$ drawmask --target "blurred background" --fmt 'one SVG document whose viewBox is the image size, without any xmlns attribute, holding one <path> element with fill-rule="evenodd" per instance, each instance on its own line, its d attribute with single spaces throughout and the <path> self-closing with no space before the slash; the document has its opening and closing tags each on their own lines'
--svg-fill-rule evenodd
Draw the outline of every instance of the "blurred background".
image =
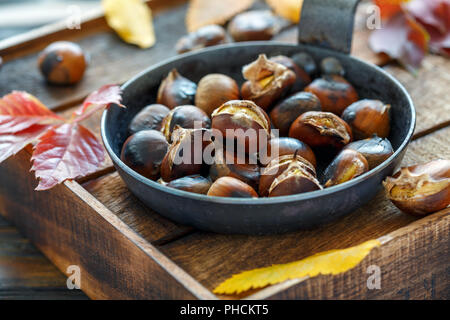
<svg viewBox="0 0 450 320">
<path fill-rule="evenodd" d="M 74 11 L 86 12 L 100 6 L 100 0 L 0 0 L 0 40 L 29 30 L 49 23 L 64 19 L 74 14 Z"/>
</svg>

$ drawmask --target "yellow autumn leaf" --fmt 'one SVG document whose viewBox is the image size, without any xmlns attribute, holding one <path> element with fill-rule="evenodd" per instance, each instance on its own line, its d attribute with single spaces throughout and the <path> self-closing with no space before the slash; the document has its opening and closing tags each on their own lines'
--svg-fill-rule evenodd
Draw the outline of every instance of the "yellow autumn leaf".
<svg viewBox="0 0 450 320">
<path fill-rule="evenodd" d="M 267 4 L 279 15 L 295 23 L 298 23 L 300 19 L 301 8 L 304 0 L 266 0 Z"/>
<path fill-rule="evenodd" d="M 105 17 L 109 26 L 117 32 L 117 33 L 125 42 L 137 45 L 142 48 L 150 48 L 156 41 L 153 27 L 151 10 L 147 5 L 140 0 L 102 0 L 102 5 L 105 13 Z"/>
<path fill-rule="evenodd" d="M 359 245 L 345 249 L 332 250 L 319 253 L 306 258 L 299 261 L 246 271 L 235 275 L 221 283 L 218 287 L 214 289 L 214 293 L 219 294 L 237 294 L 255 288 L 260 288 L 282 282 L 291 279 L 301 278 L 306 276 L 313 277 L 320 274 L 325 275 L 330 274 L 335 275 L 351 269 L 358 265 L 369 253 L 371 249 L 380 245 L 380 241 L 376 240 L 369 240 Z"/>
</svg>

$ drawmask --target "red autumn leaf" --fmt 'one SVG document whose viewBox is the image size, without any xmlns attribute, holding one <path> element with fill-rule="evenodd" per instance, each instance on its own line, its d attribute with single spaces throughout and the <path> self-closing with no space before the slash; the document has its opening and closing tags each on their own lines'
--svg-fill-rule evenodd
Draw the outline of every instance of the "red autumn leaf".
<svg viewBox="0 0 450 320">
<path fill-rule="evenodd" d="M 406 8 L 425 28 L 430 35 L 430 48 L 435 52 L 450 55 L 450 0 L 416 0 L 409 2 Z"/>
<path fill-rule="evenodd" d="M 400 12 L 402 11 L 402 3 L 403 3 L 409 0 L 374 0 L 375 5 L 377 5 L 380 9 L 380 11 L 381 19 L 386 20 L 394 16 Z"/>
<path fill-rule="evenodd" d="M 102 163 L 104 159 L 104 153 L 103 148 L 96 138 L 93 133 L 86 128 L 76 123 L 67 123 L 62 125 L 53 127 L 40 137 L 38 143 L 35 148 L 32 158 L 33 164 L 32 169 L 40 180 L 36 190 L 44 190 L 49 189 L 62 182 L 68 179 L 75 179 L 79 177 L 85 176 L 96 171 Z"/>
<path fill-rule="evenodd" d="M 121 88 L 117 85 L 106 85 L 97 90 L 90 94 L 84 101 L 82 105 L 78 110 L 74 112 L 73 117 L 75 122 L 79 122 L 87 118 L 97 111 L 107 107 L 112 104 L 115 104 L 124 107 L 121 103 L 121 92 L 122 94 Z"/>
<path fill-rule="evenodd" d="M 408 68 L 413 69 L 419 67 L 422 60 L 428 49 L 427 45 L 429 38 L 429 36 L 425 29 L 411 16 L 406 13 L 402 12 L 384 22 L 381 29 L 374 30 L 371 35 L 369 41 L 372 50 L 378 53 L 382 52 L 387 54 L 392 58 L 396 59 Z"/>
<path fill-rule="evenodd" d="M 11 134 L 0 134 L 0 163 L 19 152 L 26 146 L 34 141 L 50 127 L 49 125 L 44 125 L 36 124 L 22 131 Z"/>
<path fill-rule="evenodd" d="M 11 134 L 20 132 L 36 124 L 50 123 L 63 119 L 43 105 L 37 98 L 25 92 L 15 91 L 7 95 L 0 99 L 0 134 Z"/>
</svg>

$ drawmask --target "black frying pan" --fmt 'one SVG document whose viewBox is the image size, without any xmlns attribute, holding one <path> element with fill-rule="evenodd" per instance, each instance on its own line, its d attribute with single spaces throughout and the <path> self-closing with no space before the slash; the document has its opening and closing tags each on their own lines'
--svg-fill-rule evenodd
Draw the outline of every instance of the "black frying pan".
<svg viewBox="0 0 450 320">
<path fill-rule="evenodd" d="M 210 231 L 222 233 L 256 234 L 279 233 L 299 229 L 309 228 L 329 222 L 350 213 L 370 200 L 380 189 L 382 180 L 398 166 L 414 131 L 415 121 L 415 110 L 410 97 L 401 84 L 386 72 L 376 66 L 369 64 L 348 55 L 351 45 L 354 11 L 358 0 L 305 0 L 302 12 L 298 46 L 271 42 L 252 42 L 223 45 L 181 55 L 150 67 L 123 85 L 123 103 L 128 109 L 113 107 L 104 112 L 101 127 L 103 142 L 119 174 L 133 193 L 148 206 L 162 215 L 179 223 Z M 197 83 L 201 77 L 210 73 L 221 73 L 229 75 L 241 84 L 244 80 L 241 73 L 242 66 L 254 61 L 261 52 L 268 56 L 281 55 L 290 56 L 298 52 L 308 52 L 318 63 L 323 57 L 333 56 L 340 60 L 346 71 L 346 77 L 355 87 L 361 98 L 379 99 L 391 105 L 391 133 L 389 138 L 396 152 L 382 164 L 370 171 L 348 182 L 322 190 L 289 196 L 253 199 L 212 197 L 169 188 L 143 177 L 125 165 L 120 159 L 121 148 L 128 134 L 127 127 L 134 115 L 147 104 L 155 103 L 158 86 L 164 77 L 174 68 Z"/>
</svg>

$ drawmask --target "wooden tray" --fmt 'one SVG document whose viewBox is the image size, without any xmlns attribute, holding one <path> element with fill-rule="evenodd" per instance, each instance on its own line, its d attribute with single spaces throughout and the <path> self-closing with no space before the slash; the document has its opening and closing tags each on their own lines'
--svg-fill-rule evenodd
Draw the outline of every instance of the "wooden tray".
<svg viewBox="0 0 450 320">
<path fill-rule="evenodd" d="M 81 288 L 89 297 L 97 299 L 243 299 L 260 299 L 423 298 L 450 298 L 449 208 L 421 219 L 411 217 L 400 212 L 381 193 L 367 205 L 341 220 L 318 229 L 274 236 L 238 236 L 211 234 L 173 223 L 143 206 L 127 189 L 107 158 L 100 171 L 78 181 L 69 181 L 47 192 L 35 192 L 36 180 L 30 172 L 30 147 L 0 165 L 0 213 L 13 222 L 64 274 L 69 264 L 81 267 Z M 63 23 L 48 26 L 0 43 L 0 54 L 6 63 L 0 73 L 0 94 L 4 95 L 12 90 L 25 90 L 35 95 L 51 108 L 63 114 L 70 114 L 88 93 L 107 83 L 120 83 L 150 65 L 175 54 L 174 42 L 185 33 L 184 20 L 187 5 L 182 1 L 150 1 L 153 10 L 157 44 L 147 51 L 125 44 L 107 27 L 100 11 L 84 19 L 80 30 L 66 30 Z M 427 56 L 417 78 L 385 59 L 373 54 L 367 47 L 368 30 L 364 29 L 364 7 L 360 6 L 355 31 L 353 55 L 382 66 L 401 81 L 411 93 L 416 105 L 418 119 L 416 133 L 404 159 L 404 165 L 440 158 L 450 158 L 450 113 L 448 83 L 450 61 L 438 56 Z M 349 247 L 374 238 L 380 239 L 383 245 L 373 250 L 357 267 L 339 275 L 293 280 L 237 296 L 216 296 L 211 291 L 222 281 L 234 274 L 249 269 L 294 261 L 324 250 Z M 36 58 L 39 51 L 53 40 L 77 41 L 91 55 L 91 63 L 83 80 L 78 86 L 67 88 L 46 86 L 37 70 Z M 368 290 L 366 283 L 370 264 L 381 267 L 381 289 Z M 84 123 L 99 135 L 100 114 Z M 282 33 L 278 39 L 295 43 L 295 28 Z"/>
</svg>

